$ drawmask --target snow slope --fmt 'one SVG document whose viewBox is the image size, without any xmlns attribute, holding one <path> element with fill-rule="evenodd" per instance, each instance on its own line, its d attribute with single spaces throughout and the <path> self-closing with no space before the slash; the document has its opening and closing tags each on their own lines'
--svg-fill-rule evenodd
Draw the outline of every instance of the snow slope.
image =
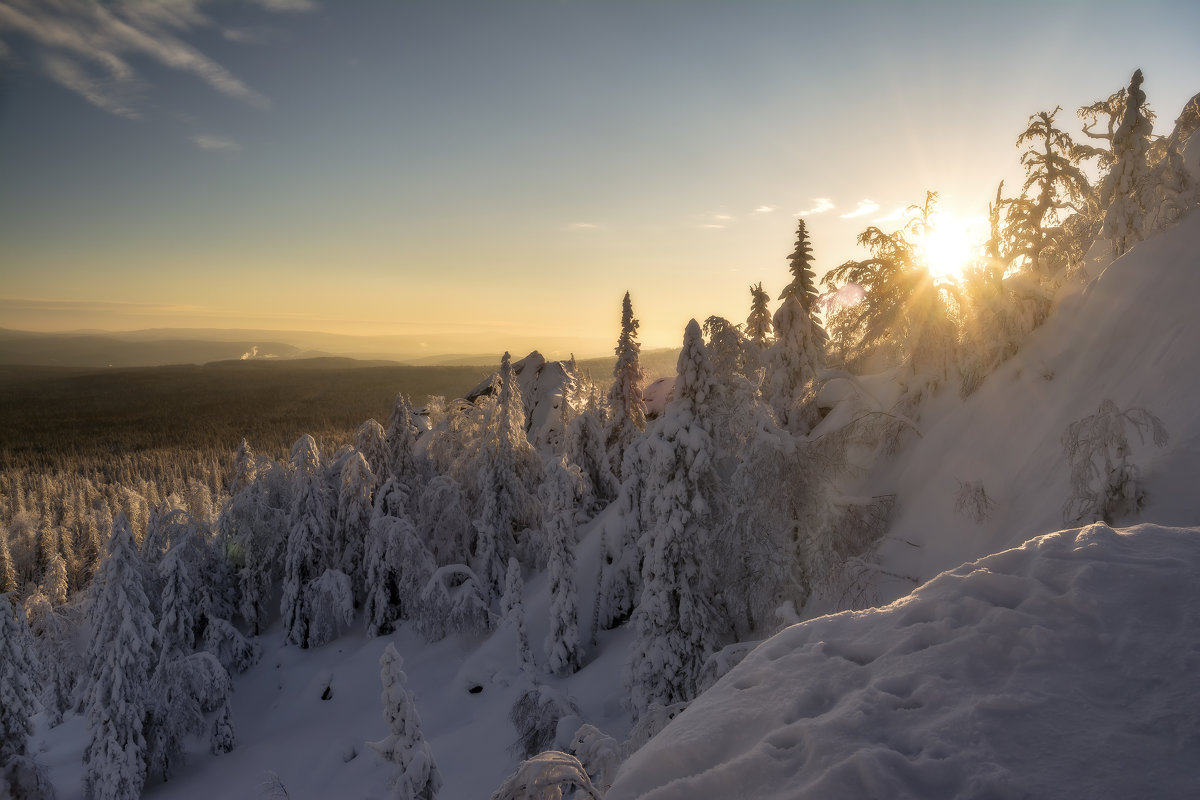
<svg viewBox="0 0 1200 800">
<path fill-rule="evenodd" d="M 896 494 L 895 518 L 878 555 L 887 571 L 916 579 L 881 585 L 878 599 L 889 602 L 946 569 L 1064 527 L 1063 505 L 1069 493 L 1069 470 L 1060 439 L 1068 424 L 1095 412 L 1106 397 L 1122 409 L 1140 405 L 1162 419 L 1171 438 L 1163 450 L 1134 440 L 1133 463 L 1140 465 L 1148 502 L 1138 520 L 1170 525 L 1200 525 L 1200 492 L 1195 489 L 1200 469 L 1200 418 L 1195 409 L 1200 391 L 1200 231 L 1200 213 L 1192 212 L 1179 225 L 1142 243 L 1112 263 L 1083 290 L 1064 299 L 1051 318 L 971 396 L 961 400 L 953 384 L 920 408 L 919 435 L 909 434 L 898 456 L 880 463 L 863 478 L 862 494 Z M 980 525 L 954 509 L 959 482 L 979 482 L 996 504 L 990 517 Z"/>
<path fill-rule="evenodd" d="M 1200 561 L 1200 530 L 1142 526 L 1120 531 L 1100 524 L 1052 534 L 949 571 L 886 608 L 832 615 L 793 626 L 764 643 L 626 763 L 608 795 L 608 800 L 857 798 L 1194 797 L 1200 782 Z"/>
</svg>

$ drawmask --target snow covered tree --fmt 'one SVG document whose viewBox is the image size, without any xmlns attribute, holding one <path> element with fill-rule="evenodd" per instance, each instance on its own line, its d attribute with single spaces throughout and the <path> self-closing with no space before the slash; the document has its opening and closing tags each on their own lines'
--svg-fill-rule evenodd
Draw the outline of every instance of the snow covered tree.
<svg viewBox="0 0 1200 800">
<path fill-rule="evenodd" d="M 340 570 L 350 578 L 356 602 L 362 602 L 365 581 L 364 552 L 366 536 L 373 514 L 373 495 L 377 481 L 362 452 L 355 451 L 345 462 L 342 467 L 336 519 L 334 524 L 333 553 L 339 559 L 332 564 L 340 565 Z"/>
<path fill-rule="evenodd" d="M 64 713 L 71 707 L 73 691 L 79 679 L 83 666 L 75 641 L 77 628 L 63 611 L 53 606 L 48 596 L 40 589 L 35 589 L 25 600 L 25 610 L 39 662 L 42 666 L 40 699 L 50 726 L 55 726 L 62 722 Z"/>
<path fill-rule="evenodd" d="M 592 514 L 615 498 L 620 490 L 605 448 L 603 407 L 597 395 L 593 393 L 589 398 L 586 406 L 569 422 L 564 451 L 569 461 L 579 467 L 584 484 L 581 503 L 585 511 Z"/>
<path fill-rule="evenodd" d="M 396 397 L 385 435 L 387 455 L 387 477 L 395 477 L 411 481 L 415 471 L 414 450 L 418 432 L 412 420 L 412 406 L 409 398 L 400 392 Z"/>
<path fill-rule="evenodd" d="M 746 338 L 759 349 L 765 349 L 773 330 L 772 317 L 769 307 L 769 296 L 764 290 L 761 282 L 750 287 L 751 299 L 751 309 L 745 325 Z"/>
<path fill-rule="evenodd" d="M 397 800 L 433 800 L 442 785 L 442 779 L 436 765 L 432 750 L 421 733 L 419 716 L 416 710 L 413 698 L 406 685 L 407 678 L 403 670 L 403 660 L 393 644 L 389 644 L 380 658 L 380 676 L 383 689 L 381 696 L 384 718 L 389 727 L 389 735 L 381 740 L 369 743 L 370 747 L 395 766 L 393 797 Z"/>
<path fill-rule="evenodd" d="M 1144 224 L 1151 193 L 1148 158 L 1152 123 L 1143 110 L 1147 96 L 1141 88 L 1144 79 L 1140 69 L 1134 72 L 1127 90 L 1124 109 L 1118 126 L 1112 136 L 1113 166 L 1100 185 L 1101 203 L 1106 209 L 1101 235 L 1111 241 L 1114 256 L 1121 256 L 1134 244 L 1144 238 Z"/>
<path fill-rule="evenodd" d="M 643 531 L 641 592 L 634 616 L 635 642 L 628 669 L 631 711 L 638 717 L 654 703 L 668 704 L 692 698 L 703 662 L 717 647 L 722 631 L 721 611 L 711 601 L 719 594 L 715 569 L 706 559 L 714 547 L 721 496 L 715 468 L 716 450 L 703 409 L 716 388 L 699 325 L 692 319 L 685 331 L 673 401 L 648 440 L 651 452 L 646 492 L 652 500 L 654 524 Z"/>
<path fill-rule="evenodd" d="M 574 518 L 575 500 L 582 488 L 582 477 L 578 467 L 570 464 L 564 459 L 556 459 L 548 466 L 546 480 L 539 492 L 545 510 L 550 600 L 550 630 L 544 642 L 550 673 L 561 676 L 571 674 L 580 670 L 582 658 L 578 621 L 574 549 L 575 527 Z"/>
<path fill-rule="evenodd" d="M 257 463 L 255 455 L 247 440 L 243 438 L 240 442 L 234 461 L 234 471 L 228 488 L 231 496 L 236 494 L 253 484 L 257 477 Z"/>
<path fill-rule="evenodd" d="M 34 676 L 40 672 L 41 665 L 34 650 L 34 643 L 20 609 L 12 607 L 6 595 L 0 592 L 0 796 L 17 800 L 54 800 L 54 789 L 41 765 L 37 764 L 28 753 L 28 738 L 32 732 L 32 717 L 37 709 L 34 691 Z"/>
<path fill-rule="evenodd" d="M 1049 112 L 1040 112 L 1030 117 L 1028 127 L 1016 140 L 1017 147 L 1027 146 L 1020 159 L 1027 175 L 1023 188 L 1023 202 L 1013 203 L 1007 223 L 1018 235 L 1017 251 L 1011 255 L 1026 258 L 1031 272 L 1040 280 L 1046 280 L 1055 271 L 1067 265 L 1047 258 L 1047 250 L 1051 240 L 1063 234 L 1059 227 L 1067 212 L 1075 212 L 1091 188 L 1078 163 L 1079 150 L 1068 133 L 1055 127 L 1055 117 L 1061 107 Z"/>
<path fill-rule="evenodd" d="M 86 792 L 94 800 L 134 800 L 140 796 L 147 772 L 147 745 L 143 731 L 148 702 L 151 669 L 156 662 L 157 637 L 150 605 L 144 589 L 144 579 L 128 522 L 122 514 L 115 520 L 106 556 L 94 578 L 96 592 L 90 612 L 91 637 L 85 657 L 90 670 L 85 703 L 89 740 L 84 753 Z"/>
<path fill-rule="evenodd" d="M 420 595 L 436 568 L 434 560 L 418 536 L 409 517 L 384 516 L 375 519 L 371 524 L 366 553 L 366 598 L 364 611 L 368 636 L 384 635 L 392 631 L 397 620 L 413 619 L 418 615 Z"/>
<path fill-rule="evenodd" d="M 147 743 L 147 767 L 150 772 L 160 774 L 165 781 L 182 761 L 187 737 L 204 734 L 206 727 L 205 713 L 227 704 L 232 690 L 232 683 L 228 673 L 213 654 L 206 652 L 188 654 L 164 651 L 153 674 L 149 688 L 145 732 Z"/>
<path fill-rule="evenodd" d="M 385 429 L 375 419 L 368 419 L 359 426 L 355 433 L 354 449 L 364 457 L 373 476 L 381 483 L 389 476 L 389 450 Z"/>
<path fill-rule="evenodd" d="M 1152 182 L 1156 188 L 1153 222 L 1156 229 L 1161 230 L 1175 223 L 1190 209 L 1200 204 L 1200 180 L 1186 164 L 1184 150 L 1196 130 L 1200 128 L 1200 94 L 1190 98 L 1179 116 L 1171 133 L 1162 143 L 1162 157 L 1155 166 Z"/>
<path fill-rule="evenodd" d="M 292 448 L 292 464 L 295 471 L 293 490 L 288 517 L 288 533 L 284 567 L 284 581 L 280 610 L 285 625 L 285 642 L 307 648 L 312 610 L 308 594 L 309 584 L 323 571 L 329 514 L 317 445 L 311 436 L 303 435 Z"/>
<path fill-rule="evenodd" d="M 514 558 L 510 558 L 506 569 L 505 585 L 500 604 L 502 623 L 514 632 L 517 640 L 518 658 L 522 668 L 528 673 L 532 675 L 535 665 L 525 623 L 524 594 L 524 585 L 519 562 Z"/>
<path fill-rule="evenodd" d="M 1154 444 L 1159 447 L 1166 446 L 1168 434 L 1160 419 L 1143 408 L 1131 408 L 1121 411 L 1111 399 L 1104 399 L 1097 413 L 1071 423 L 1063 433 L 1062 442 L 1070 467 L 1071 495 L 1064 507 L 1064 519 L 1069 524 L 1088 522 L 1099 518 L 1111 524 L 1116 516 L 1136 513 L 1143 506 L 1144 494 L 1139 483 L 1140 472 L 1137 466 L 1130 462 L 1131 447 L 1127 429 L 1131 427 L 1144 440 L 1145 432 L 1150 432 Z"/>
<path fill-rule="evenodd" d="M 232 711 L 229 703 L 225 702 L 219 715 L 214 721 L 210 739 L 210 751 L 214 756 L 231 752 L 236 745 L 236 735 L 232 721 Z"/>
<path fill-rule="evenodd" d="M 793 253 L 788 256 L 789 268 L 793 279 L 783 290 L 778 299 L 783 300 L 790 296 L 796 296 L 807 313 L 813 315 L 818 294 L 816 287 L 815 274 L 811 266 L 813 259 L 805 222 L 800 218 L 797 228 L 797 239 Z"/>
<path fill-rule="evenodd" d="M 325 570 L 320 577 L 311 582 L 308 590 L 311 613 L 308 640 L 310 646 L 319 647 L 335 639 L 342 631 L 350 626 L 354 617 L 354 596 L 350 578 L 340 570 L 330 568 Z"/>
<path fill-rule="evenodd" d="M 825 366 L 825 347 L 828 337 L 822 328 L 812 320 L 795 295 L 788 295 L 773 318 L 777 338 L 763 356 L 765 371 L 762 393 L 764 399 L 774 411 L 778 424 L 794 433 L 806 434 L 816 421 L 814 393 L 820 372 Z"/>
<path fill-rule="evenodd" d="M 484 440 L 481 444 L 479 480 L 480 500 L 474 523 L 476 530 L 475 569 L 490 597 L 498 596 L 503 586 L 507 561 L 510 555 L 525 555 L 524 561 L 531 561 L 532 550 L 522 533 L 536 524 L 539 511 L 530 490 L 540 470 L 536 454 L 524 431 L 525 412 L 520 389 L 513 372 L 509 355 L 506 351 L 501 361 L 499 393 Z"/>
<path fill-rule="evenodd" d="M 482 636 L 492 630 L 493 620 L 478 577 L 465 565 L 455 564 L 441 567 L 435 571 L 422 591 L 420 601 L 421 616 L 418 621 L 418 628 L 429 641 L 437 641 L 452 633 L 476 636 Z"/>
<path fill-rule="evenodd" d="M 623 455 L 630 442 L 644 430 L 646 425 L 645 407 L 642 395 L 644 377 L 640 362 L 640 345 L 637 339 L 638 321 L 633 315 L 630 294 L 626 291 L 622 303 L 621 329 L 615 349 L 617 360 L 613 370 L 614 381 L 608 393 L 608 415 L 606 420 L 605 441 L 613 474 L 619 479 L 623 478 L 621 472 Z"/>
<path fill-rule="evenodd" d="M 426 543 L 438 564 L 463 563 L 469 559 L 474 530 L 470 519 L 461 485 L 450 475 L 439 475 L 430 480 L 421 492 L 417 505 L 417 521 L 421 540 Z"/>
<path fill-rule="evenodd" d="M 290 482 L 281 468 L 270 459 L 255 459 L 254 480 L 233 493 L 225 505 L 218 521 L 218 528 L 230 554 L 228 562 L 236 571 L 237 593 L 237 608 L 248 625 L 252 634 L 260 633 L 268 618 L 268 600 L 277 577 L 283 572 L 280 565 L 287 536 L 287 510 Z"/>
<path fill-rule="evenodd" d="M 37 670 L 36 656 L 30 648 L 31 638 L 23 628 L 24 620 L 10 604 L 7 596 L 0 592 L 0 775 L 6 773 L 10 760 L 27 755 L 28 738 L 32 733 L 32 717 L 36 710 L 36 697 L 34 691 L 34 676 Z"/>
<path fill-rule="evenodd" d="M 16 591 L 18 587 L 15 565 L 10 550 L 8 542 L 8 531 L 4 528 L 0 528 L 0 595 Z"/>
</svg>

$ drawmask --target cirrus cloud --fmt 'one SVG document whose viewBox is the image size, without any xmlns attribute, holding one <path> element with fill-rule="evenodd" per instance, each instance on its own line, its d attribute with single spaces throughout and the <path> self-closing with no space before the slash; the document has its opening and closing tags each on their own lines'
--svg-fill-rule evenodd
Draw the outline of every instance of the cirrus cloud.
<svg viewBox="0 0 1200 800">
<path fill-rule="evenodd" d="M 89 0 L 0 0 L 0 37 L 20 35 L 36 44 L 36 61 L 48 77 L 104 111 L 129 118 L 138 118 L 138 101 L 148 85 L 131 66 L 131 59 L 149 58 L 162 66 L 190 74 L 219 92 L 260 109 L 270 108 L 269 99 L 243 82 L 229 70 L 182 39 L 194 29 L 213 25 L 201 9 L 213 0 L 117 0 L 105 4 Z M 314 7 L 310 0 L 256 0 L 259 6 L 270 11 L 306 11 Z M 0 39 L 0 47 L 7 49 L 7 44 Z"/>
<path fill-rule="evenodd" d="M 840 218 L 846 219 L 850 219 L 868 215 L 877 211 L 881 206 L 877 203 L 869 199 L 859 200 L 856 208 L 845 214 L 840 215 Z"/>
</svg>

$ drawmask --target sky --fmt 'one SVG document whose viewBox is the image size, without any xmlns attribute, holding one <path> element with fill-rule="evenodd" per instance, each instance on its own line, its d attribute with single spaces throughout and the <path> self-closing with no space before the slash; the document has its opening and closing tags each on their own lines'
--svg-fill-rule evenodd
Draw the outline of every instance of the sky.
<svg viewBox="0 0 1200 800">
<path fill-rule="evenodd" d="M 1014 188 L 1021 176 L 1015 140 L 1031 114 L 1061 105 L 1060 121 L 1080 138 L 1074 109 L 1114 93 L 1138 67 L 1161 134 L 1200 86 L 1200 5 L 1193 2 L 798 2 L 681 0 L 360 2 L 356 0 L 0 0 L 0 327 L 42 331 L 237 327 L 399 337 L 431 353 L 542 349 L 547 355 L 601 355 L 616 343 L 622 293 L 630 290 L 644 347 L 678 346 L 687 319 L 717 314 L 742 322 L 749 311 L 749 286 L 760 281 L 774 297 L 786 283 L 798 215 L 808 222 L 818 274 L 865 254 L 853 240 L 867 225 L 898 226 L 897 212 L 935 189 L 945 212 L 964 222 L 982 218 L 1001 178 Z"/>
</svg>

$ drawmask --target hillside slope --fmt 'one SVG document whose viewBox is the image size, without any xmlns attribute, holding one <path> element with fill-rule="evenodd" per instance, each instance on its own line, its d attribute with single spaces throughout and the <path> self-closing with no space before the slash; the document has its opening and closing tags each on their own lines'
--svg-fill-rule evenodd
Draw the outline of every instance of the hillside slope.
<svg viewBox="0 0 1200 800">
<path fill-rule="evenodd" d="M 895 519 L 878 555 L 887 571 L 923 581 L 957 565 L 1063 527 L 1070 471 L 1060 438 L 1068 424 L 1097 412 L 1102 400 L 1111 399 L 1119 408 L 1142 407 L 1161 418 L 1171 439 L 1161 450 L 1132 434 L 1132 462 L 1140 466 L 1147 504 L 1137 520 L 1169 525 L 1200 524 L 1200 493 L 1193 488 L 1200 465 L 1200 416 L 1194 412 L 1200 383 L 1200 316 L 1193 307 L 1200 294 L 1200 214 L 1193 213 L 1178 226 L 1144 242 L 1113 263 L 1080 292 L 1065 299 L 1052 317 L 1023 344 L 1019 352 L 990 376 L 974 394 L 963 400 L 951 385 L 921 409 L 917 435 L 909 435 L 893 460 L 881 462 L 862 479 L 863 494 L 896 493 Z M 995 504 L 988 518 L 979 524 L 955 509 L 959 482 L 979 482 Z M 889 601 L 913 589 L 912 583 L 895 581 L 880 588 L 879 600 Z"/>
</svg>

